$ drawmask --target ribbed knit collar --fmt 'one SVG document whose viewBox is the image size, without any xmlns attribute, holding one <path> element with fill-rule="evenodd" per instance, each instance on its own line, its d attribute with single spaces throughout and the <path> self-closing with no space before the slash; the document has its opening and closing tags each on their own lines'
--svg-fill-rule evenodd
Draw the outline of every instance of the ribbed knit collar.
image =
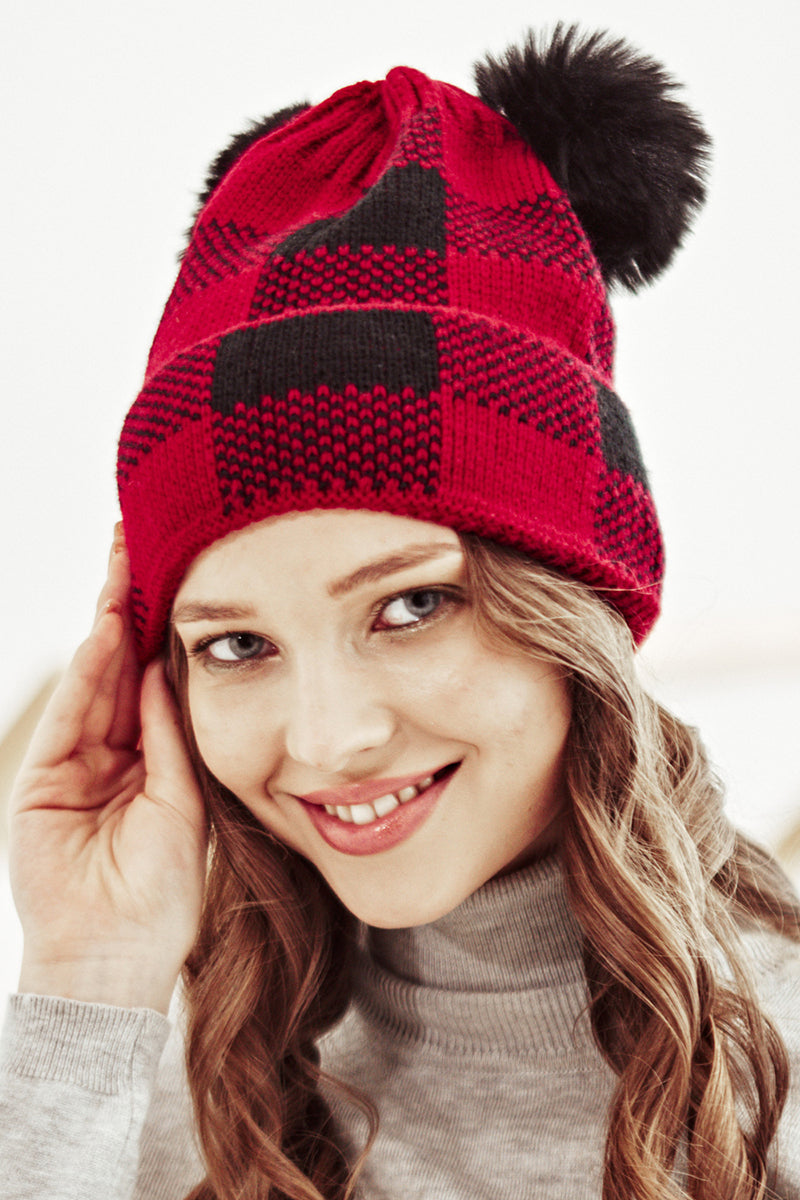
<svg viewBox="0 0 800 1200">
<path fill-rule="evenodd" d="M 568 906 L 560 861 L 554 855 L 518 872 L 490 881 L 450 913 L 430 924 L 408 929 L 367 929 L 356 986 L 356 1003 L 370 1019 L 391 1030 L 394 1037 L 441 1046 L 454 1053 L 580 1053 L 584 1060 L 591 1037 L 585 1011 L 587 996 L 582 964 L 580 930 Z"/>
<path fill-rule="evenodd" d="M 386 970 L 411 983 L 440 989 L 491 992 L 575 982 L 581 976 L 580 955 L 580 931 L 568 906 L 559 858 L 553 855 L 526 868 L 488 882 L 449 913 L 431 924 L 405 929 L 369 929 L 368 943 L 372 957 Z"/>
</svg>

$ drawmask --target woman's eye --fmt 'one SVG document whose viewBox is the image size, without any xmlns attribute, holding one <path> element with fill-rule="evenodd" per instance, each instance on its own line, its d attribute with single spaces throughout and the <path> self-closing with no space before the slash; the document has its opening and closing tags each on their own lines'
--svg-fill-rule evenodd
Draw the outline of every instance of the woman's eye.
<svg viewBox="0 0 800 1200">
<path fill-rule="evenodd" d="M 414 625 L 432 616 L 447 598 L 442 592 L 432 589 L 420 589 L 407 592 L 388 602 L 381 610 L 379 616 L 379 625 L 397 628 Z"/>
<path fill-rule="evenodd" d="M 263 656 L 267 643 L 263 637 L 248 633 L 236 633 L 217 638 L 209 642 L 202 648 L 213 661 L 228 663 L 247 661 Z"/>
</svg>

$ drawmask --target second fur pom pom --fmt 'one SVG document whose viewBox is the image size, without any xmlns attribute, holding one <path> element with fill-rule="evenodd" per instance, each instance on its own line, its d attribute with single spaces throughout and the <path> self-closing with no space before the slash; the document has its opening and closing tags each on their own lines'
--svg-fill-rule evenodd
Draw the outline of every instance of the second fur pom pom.
<svg viewBox="0 0 800 1200">
<path fill-rule="evenodd" d="M 595 252 L 608 285 L 620 283 L 633 290 L 654 279 L 668 265 L 705 198 L 705 182 L 711 141 L 696 115 L 674 95 L 678 85 L 660 64 L 606 33 L 581 34 L 577 28 L 558 25 L 548 43 L 531 32 L 522 47 L 510 47 L 499 61 L 489 56 L 474 68 L 479 97 L 510 120 L 566 192 Z"/>
</svg>

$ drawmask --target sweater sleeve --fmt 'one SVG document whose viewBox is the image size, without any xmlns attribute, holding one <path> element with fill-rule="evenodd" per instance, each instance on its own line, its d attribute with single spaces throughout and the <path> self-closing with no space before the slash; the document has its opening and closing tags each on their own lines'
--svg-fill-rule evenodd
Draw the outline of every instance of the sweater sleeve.
<svg viewBox="0 0 800 1200">
<path fill-rule="evenodd" d="M 151 1010 L 132 1010 L 27 994 L 11 996 L 0 1048 L 0 1200 L 138 1200 L 180 1200 L 202 1176 L 191 1135 L 190 1112 L 180 1067 L 179 1037 L 169 1038 L 169 1020 Z"/>
</svg>

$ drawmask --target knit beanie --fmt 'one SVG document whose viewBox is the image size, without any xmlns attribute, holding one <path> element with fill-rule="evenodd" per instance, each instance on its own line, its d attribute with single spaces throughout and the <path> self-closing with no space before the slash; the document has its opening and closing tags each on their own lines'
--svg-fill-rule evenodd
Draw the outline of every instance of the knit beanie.
<svg viewBox="0 0 800 1200">
<path fill-rule="evenodd" d="M 476 68 L 479 98 L 402 66 L 382 80 L 346 86 L 321 104 L 285 110 L 240 134 L 215 162 L 150 354 L 144 386 L 125 420 L 117 457 L 119 493 L 132 568 L 134 620 L 143 660 L 159 652 L 175 594 L 193 557 L 219 537 L 273 515 L 323 508 L 368 509 L 431 521 L 519 548 L 594 588 L 623 614 L 637 642 L 647 634 L 658 614 L 663 565 L 662 540 L 630 414 L 612 390 L 613 330 L 606 290 L 618 282 L 635 289 L 667 266 L 704 194 L 702 178 L 709 141 L 694 115 L 673 96 L 675 85 L 658 64 L 602 33 L 587 37 L 559 26 L 547 44 L 535 38 Z"/>
</svg>

